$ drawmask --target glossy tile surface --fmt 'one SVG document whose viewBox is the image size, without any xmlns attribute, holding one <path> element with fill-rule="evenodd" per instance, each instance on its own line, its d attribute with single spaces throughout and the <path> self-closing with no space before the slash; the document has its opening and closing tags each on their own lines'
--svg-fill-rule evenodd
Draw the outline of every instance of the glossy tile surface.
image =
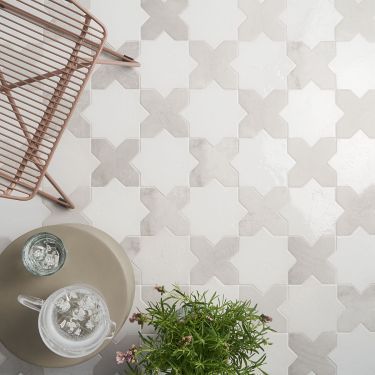
<svg viewBox="0 0 375 375">
<path fill-rule="evenodd" d="M 271 342 L 265 369 L 271 375 L 375 375 L 373 350 L 375 338 L 375 6 L 372 0 L 82 0 L 108 27 L 108 44 L 117 51 L 137 58 L 143 66 L 135 69 L 98 65 L 82 95 L 49 169 L 76 204 L 76 209 L 68 211 L 38 197 L 26 203 L 0 199 L 0 253 L 15 237 L 38 226 L 69 222 L 85 223 L 105 230 L 119 242 L 133 263 L 136 285 L 134 308 L 145 309 L 147 301 L 156 301 L 155 285 L 179 283 L 185 290 L 216 291 L 232 299 L 252 300 L 262 313 L 273 316 Z M 119 375 L 124 369 L 114 363 L 115 352 L 138 342 L 137 327 L 127 322 L 108 348 L 87 363 L 66 369 L 42 369 L 23 363 L 0 345 L 0 375 Z M 42 188 L 52 191 L 46 182 Z"/>
</svg>

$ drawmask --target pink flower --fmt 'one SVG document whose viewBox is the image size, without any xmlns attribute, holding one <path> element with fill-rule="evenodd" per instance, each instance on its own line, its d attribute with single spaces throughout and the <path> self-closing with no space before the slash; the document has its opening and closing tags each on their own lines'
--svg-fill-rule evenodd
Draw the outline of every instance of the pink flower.
<svg viewBox="0 0 375 375">
<path fill-rule="evenodd" d="M 159 292 L 159 293 L 163 295 L 166 291 L 164 286 L 155 286 L 155 287 L 154 289 Z"/>
<path fill-rule="evenodd" d="M 132 345 L 132 346 L 129 350 L 124 353 L 125 352 L 116 352 L 116 361 L 118 365 L 125 363 L 125 362 L 133 364 L 136 362 L 136 353 L 138 349 L 137 349 L 135 345 Z"/>
<path fill-rule="evenodd" d="M 145 324 L 146 319 L 145 315 L 141 313 L 133 313 L 133 314 L 129 319 L 130 322 L 132 323 L 136 322 L 140 325 L 143 326 L 144 322 Z"/>
<path fill-rule="evenodd" d="M 260 320 L 264 323 L 268 323 L 272 322 L 272 317 L 266 316 L 268 315 L 261 314 L 260 316 Z"/>
<path fill-rule="evenodd" d="M 181 340 L 184 345 L 187 345 L 191 343 L 193 339 L 193 338 L 190 334 L 189 336 L 185 336 L 181 338 L 183 339 Z"/>
<path fill-rule="evenodd" d="M 126 353 L 122 352 L 116 352 L 116 361 L 118 365 L 122 364 L 126 362 Z"/>
</svg>

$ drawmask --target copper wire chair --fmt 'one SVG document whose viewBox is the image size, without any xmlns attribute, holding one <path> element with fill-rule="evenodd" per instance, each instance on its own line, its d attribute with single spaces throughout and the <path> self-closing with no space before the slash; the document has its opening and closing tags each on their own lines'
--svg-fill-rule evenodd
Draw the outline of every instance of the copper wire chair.
<svg viewBox="0 0 375 375">
<path fill-rule="evenodd" d="M 137 62 L 131 58 L 105 47 L 106 33 L 105 27 L 92 15 L 74 0 L 0 0 L 0 198 L 20 200 L 29 200 L 38 194 L 67 208 L 74 208 L 74 204 L 47 172 L 48 166 L 80 96 L 96 63 L 132 66 L 140 66 Z M 58 193 L 59 198 L 40 190 L 40 185 L 45 176 Z M 118 60 L 98 60 L 102 51 Z"/>
</svg>

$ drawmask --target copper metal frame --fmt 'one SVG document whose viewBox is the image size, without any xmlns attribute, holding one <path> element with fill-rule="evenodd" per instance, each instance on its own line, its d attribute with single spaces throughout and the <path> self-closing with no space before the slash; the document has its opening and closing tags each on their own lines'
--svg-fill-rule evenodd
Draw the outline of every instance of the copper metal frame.
<svg viewBox="0 0 375 375">
<path fill-rule="evenodd" d="M 47 172 L 48 166 L 80 96 L 96 63 L 130 66 L 140 66 L 135 60 L 104 46 L 106 35 L 105 27 L 92 15 L 74 0 L 0 0 L 0 198 L 28 200 L 38 194 L 67 208 L 74 208 L 74 204 Z M 39 189 L 45 176 L 59 194 L 58 198 Z M 118 60 L 98 60 L 102 51 Z"/>
</svg>

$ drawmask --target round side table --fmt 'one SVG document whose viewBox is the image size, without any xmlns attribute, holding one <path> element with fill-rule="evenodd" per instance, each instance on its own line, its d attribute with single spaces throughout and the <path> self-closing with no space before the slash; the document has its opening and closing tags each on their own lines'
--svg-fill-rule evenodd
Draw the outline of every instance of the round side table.
<svg viewBox="0 0 375 375">
<path fill-rule="evenodd" d="M 108 305 L 111 318 L 117 325 L 117 331 L 123 326 L 129 314 L 133 301 L 135 288 L 133 270 L 130 262 L 121 246 L 104 232 L 89 226 L 77 224 L 68 224 L 43 227 L 29 232 L 21 236 L 8 246 L 0 256 L 0 340 L 8 350 L 21 359 L 37 366 L 53 368 L 75 365 L 83 362 L 94 356 L 111 342 L 106 341 L 98 351 L 88 356 L 77 359 L 71 359 L 60 357 L 49 350 L 41 340 L 38 330 L 38 313 L 24 307 L 17 302 L 17 295 L 22 294 L 38 297 L 45 299 L 53 292 L 63 287 L 76 283 L 83 283 L 91 285 L 102 293 Z M 61 238 L 67 250 L 67 258 L 64 267 L 54 275 L 42 277 L 34 276 L 24 268 L 21 257 L 22 248 L 26 240 L 33 235 L 41 232 L 49 232 Z"/>
</svg>

